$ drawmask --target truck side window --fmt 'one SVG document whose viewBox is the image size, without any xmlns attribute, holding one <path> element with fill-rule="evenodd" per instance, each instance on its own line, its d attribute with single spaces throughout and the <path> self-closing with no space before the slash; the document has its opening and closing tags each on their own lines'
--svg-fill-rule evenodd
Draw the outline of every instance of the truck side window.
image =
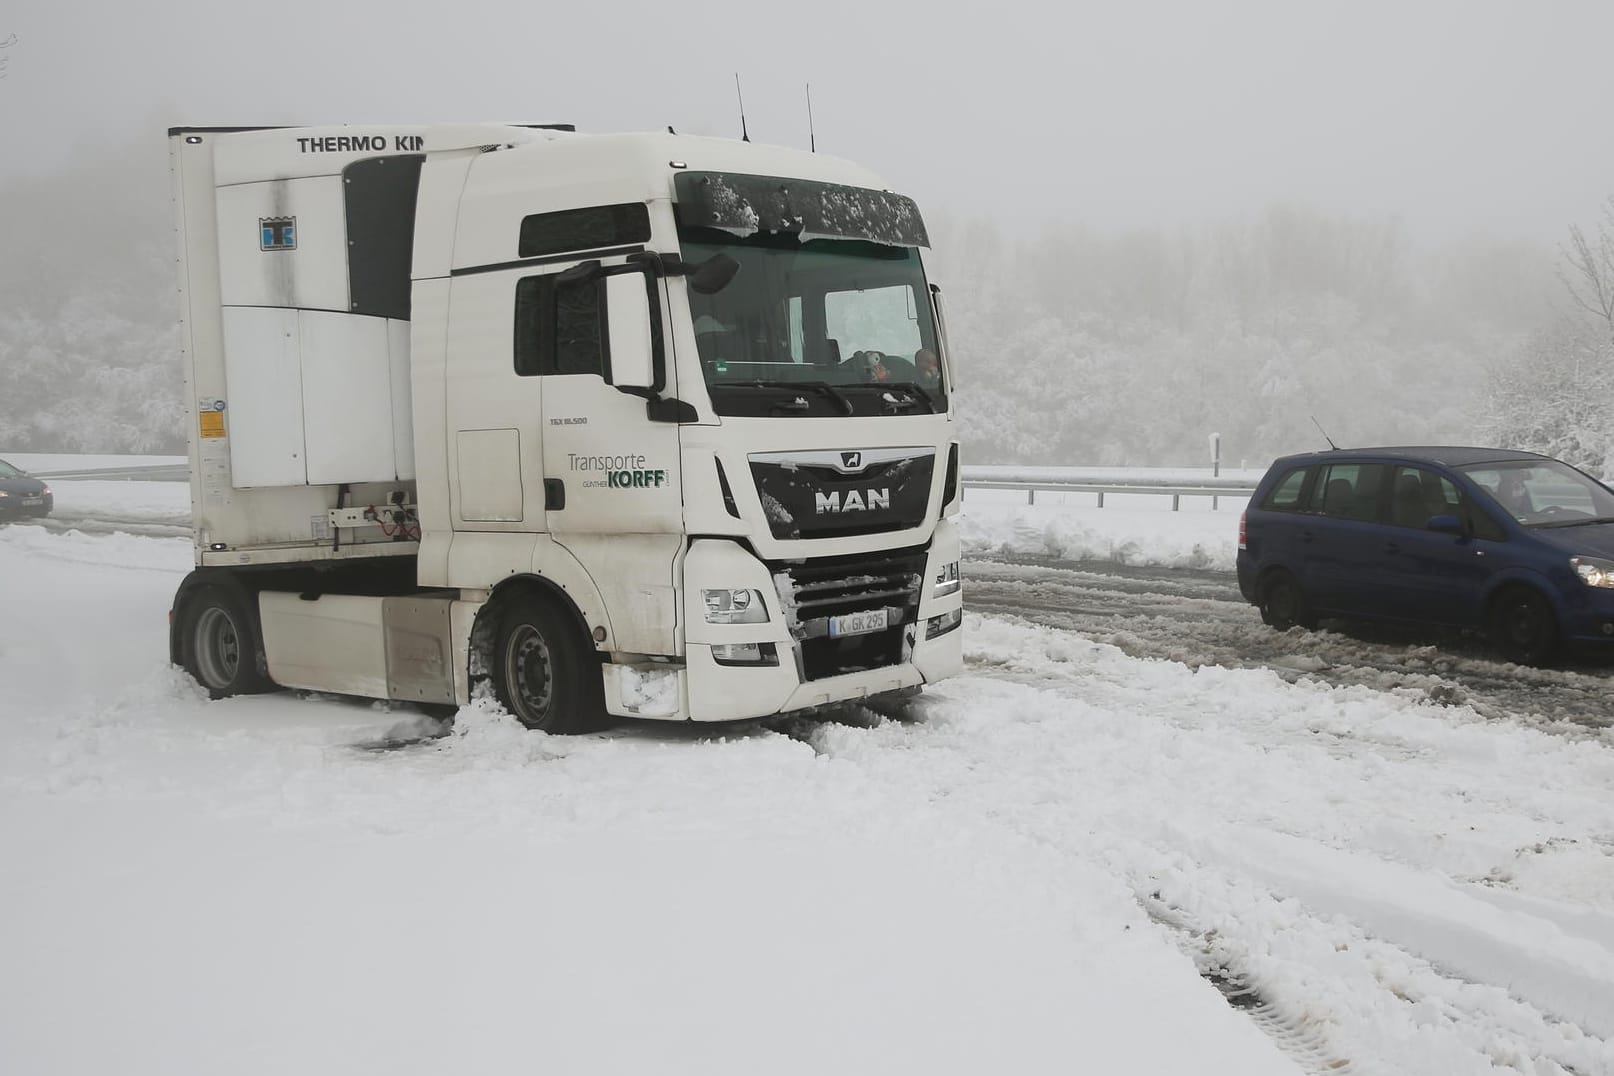
<svg viewBox="0 0 1614 1076">
<path fill-rule="evenodd" d="M 530 215 L 522 220 L 517 253 L 523 258 L 590 250 L 649 242 L 651 234 L 647 206 L 643 203 L 591 207 Z"/>
<path fill-rule="evenodd" d="M 605 291 L 604 280 L 580 286 L 556 288 L 554 274 L 522 278 L 516 286 L 514 348 L 514 370 L 520 376 L 560 374 L 604 374 L 606 364 Z"/>
</svg>

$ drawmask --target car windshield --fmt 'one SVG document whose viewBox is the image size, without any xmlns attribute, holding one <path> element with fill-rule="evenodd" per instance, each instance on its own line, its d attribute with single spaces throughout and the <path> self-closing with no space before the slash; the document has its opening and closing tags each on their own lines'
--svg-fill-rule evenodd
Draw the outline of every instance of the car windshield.
<svg viewBox="0 0 1614 1076">
<path fill-rule="evenodd" d="M 1526 527 L 1571 526 L 1595 522 L 1614 522 L 1614 491 L 1572 467 L 1555 460 L 1520 460 L 1466 466 L 1462 470 L 1503 510 Z"/>
<path fill-rule="evenodd" d="M 0 459 L 0 479 L 4 479 L 24 477 L 24 473 L 20 470 Z"/>
<path fill-rule="evenodd" d="M 740 265 L 730 282 L 709 295 L 690 288 L 691 313 L 704 376 L 719 415 L 767 415 L 927 414 L 946 410 L 946 389 L 929 295 L 918 253 L 914 248 L 859 240 L 814 238 L 804 241 L 789 233 L 757 233 L 744 238 L 711 229 L 688 228 L 681 232 L 682 253 L 687 262 L 699 263 L 723 253 Z"/>
</svg>

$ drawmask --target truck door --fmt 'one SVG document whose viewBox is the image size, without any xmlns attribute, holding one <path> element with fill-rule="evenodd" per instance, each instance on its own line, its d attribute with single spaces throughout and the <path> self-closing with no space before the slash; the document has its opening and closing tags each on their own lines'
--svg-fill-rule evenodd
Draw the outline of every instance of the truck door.
<svg viewBox="0 0 1614 1076">
<path fill-rule="evenodd" d="M 658 276 L 616 258 L 600 264 L 597 274 L 578 281 L 575 271 L 525 277 L 517 287 L 518 321 L 536 327 L 536 349 L 526 360 L 538 365 L 543 377 L 543 445 L 547 530 L 562 542 L 567 535 L 641 534 L 680 534 L 682 529 L 682 500 L 679 467 L 679 428 L 675 422 L 650 421 L 645 395 L 621 391 L 651 377 L 653 349 L 652 330 L 661 335 L 663 395 L 676 395 L 675 369 L 665 332 L 666 286 Z"/>
</svg>

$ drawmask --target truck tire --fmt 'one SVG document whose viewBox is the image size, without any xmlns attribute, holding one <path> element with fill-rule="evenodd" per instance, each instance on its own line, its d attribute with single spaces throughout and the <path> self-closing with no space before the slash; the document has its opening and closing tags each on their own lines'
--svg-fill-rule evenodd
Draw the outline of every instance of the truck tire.
<svg viewBox="0 0 1614 1076">
<path fill-rule="evenodd" d="M 562 735 L 596 730 L 605 724 L 603 689 L 598 662 L 569 616 L 552 602 L 524 594 L 514 599 L 501 616 L 492 656 L 492 678 L 495 695 L 508 712 L 528 728 Z"/>
<path fill-rule="evenodd" d="M 232 588 L 216 585 L 206 585 L 196 589 L 189 597 L 184 608 L 182 647 L 184 668 L 216 699 L 273 690 L 275 686 L 267 675 L 263 649 L 256 622 L 242 595 Z"/>
<path fill-rule="evenodd" d="M 1516 586 L 1502 592 L 1492 604 L 1489 619 L 1489 634 L 1493 647 L 1504 660 L 1519 664 L 1536 666 L 1548 663 L 1557 653 L 1560 641 L 1558 626 L 1551 606 L 1541 594 L 1525 586 Z"/>
</svg>

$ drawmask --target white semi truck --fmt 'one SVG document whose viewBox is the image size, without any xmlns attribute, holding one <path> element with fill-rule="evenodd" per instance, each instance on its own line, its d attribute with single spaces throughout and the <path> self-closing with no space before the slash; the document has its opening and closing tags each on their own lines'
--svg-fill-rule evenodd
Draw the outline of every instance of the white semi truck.
<svg viewBox="0 0 1614 1076">
<path fill-rule="evenodd" d="M 899 698 L 961 669 L 960 476 L 951 374 L 937 290 L 928 285 L 919 253 L 928 238 L 916 205 L 861 168 L 826 156 L 726 140 L 655 134 L 587 135 L 542 126 L 460 125 L 251 129 L 173 128 L 170 137 L 187 394 L 195 409 L 189 440 L 196 564 L 172 603 L 170 654 L 216 697 L 288 687 L 452 706 L 488 689 L 526 726 L 556 732 L 586 730 L 614 715 L 709 722 L 751 719 L 851 701 Z"/>
</svg>

